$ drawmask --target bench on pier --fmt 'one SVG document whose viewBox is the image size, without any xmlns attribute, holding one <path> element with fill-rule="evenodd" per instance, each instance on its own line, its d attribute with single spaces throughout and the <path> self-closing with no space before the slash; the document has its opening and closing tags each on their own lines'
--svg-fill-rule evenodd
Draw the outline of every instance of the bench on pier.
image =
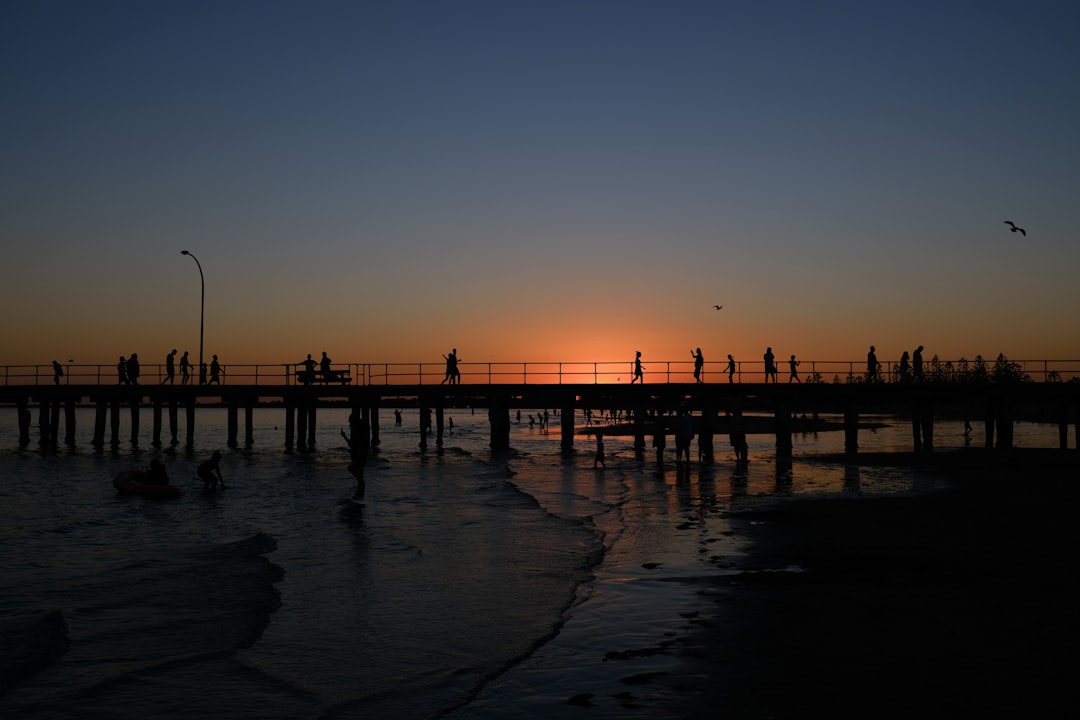
<svg viewBox="0 0 1080 720">
<path fill-rule="evenodd" d="M 352 381 L 350 369 L 342 369 L 340 370 L 332 370 L 325 372 L 321 370 L 315 370 L 310 372 L 306 370 L 297 370 L 295 374 L 298 382 L 304 385 L 309 385 L 317 383 L 327 384 L 334 383 L 339 383 L 343 385 L 348 385 Z"/>
</svg>

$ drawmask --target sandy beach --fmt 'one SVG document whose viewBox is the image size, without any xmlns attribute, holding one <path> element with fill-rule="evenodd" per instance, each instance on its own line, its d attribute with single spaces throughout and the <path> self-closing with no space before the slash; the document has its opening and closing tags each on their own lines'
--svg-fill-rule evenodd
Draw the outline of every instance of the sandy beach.
<svg viewBox="0 0 1080 720">
<path fill-rule="evenodd" d="M 1076 607 L 1075 564 L 1070 551 L 1079 464 L 1074 451 L 1027 451 L 1004 456 L 993 451 L 967 450 L 919 457 L 860 455 L 859 463 L 914 462 L 947 474 L 955 488 L 917 497 L 787 499 L 732 517 L 733 527 L 751 542 L 746 555 L 733 561 L 743 574 L 715 581 L 706 591 L 715 602 L 715 615 L 699 619 L 700 630 L 683 649 L 680 671 L 656 681 L 673 691 L 654 716 L 689 718 L 899 717 L 942 718 L 981 717 L 1047 718 L 1072 717 L 1075 711 L 1070 670 Z"/>
</svg>

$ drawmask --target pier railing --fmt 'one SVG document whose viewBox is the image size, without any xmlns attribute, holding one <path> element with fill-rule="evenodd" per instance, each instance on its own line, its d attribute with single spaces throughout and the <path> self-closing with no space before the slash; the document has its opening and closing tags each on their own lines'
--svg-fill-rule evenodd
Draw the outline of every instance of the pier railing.
<svg viewBox="0 0 1080 720">
<path fill-rule="evenodd" d="M 633 378 L 633 363 L 625 361 L 596 362 L 505 362 L 459 363 L 460 384 L 630 384 Z M 62 364 L 63 375 L 57 378 L 51 365 L 0 365 L 0 386 L 67 385 L 118 385 L 117 367 L 112 364 Z M 447 382 L 444 362 L 426 363 L 334 363 L 334 371 L 348 370 L 351 384 L 359 386 L 435 385 Z M 225 366 L 219 382 L 225 385 L 284 386 L 297 385 L 296 364 L 233 364 Z M 801 360 L 798 369 L 798 382 L 829 383 L 868 382 L 865 360 Z M 1068 381 L 1080 377 L 1080 360 L 1020 360 L 1004 362 L 1009 378 L 1036 382 Z M 934 360 L 924 366 L 925 379 L 946 382 L 992 380 L 1001 374 L 1002 363 L 961 360 L 947 361 Z M 708 383 L 761 383 L 767 381 L 763 361 L 736 361 L 734 371 L 729 374 L 727 362 L 705 362 L 701 379 Z M 694 383 L 694 361 L 645 361 L 644 384 Z M 142 364 L 139 385 L 160 385 L 166 379 L 165 364 Z M 882 362 L 876 382 L 902 382 L 911 372 L 902 373 L 898 361 Z M 785 361 L 777 366 L 775 380 L 781 384 L 795 382 Z M 188 383 L 199 384 L 199 377 L 193 373 Z M 180 385 L 183 379 L 177 374 L 172 384 Z"/>
</svg>

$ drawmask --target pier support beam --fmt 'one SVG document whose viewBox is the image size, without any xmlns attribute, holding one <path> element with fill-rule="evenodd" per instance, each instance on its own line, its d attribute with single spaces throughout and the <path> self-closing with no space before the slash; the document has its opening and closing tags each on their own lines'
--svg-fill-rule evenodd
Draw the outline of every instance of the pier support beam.
<svg viewBox="0 0 1080 720">
<path fill-rule="evenodd" d="M 367 418 L 370 429 L 371 443 L 371 447 L 377 447 L 382 443 L 379 434 L 379 403 L 377 397 L 371 402 Z"/>
<path fill-rule="evenodd" d="M 107 404 L 104 400 L 99 398 L 96 402 L 95 415 L 95 422 L 92 443 L 95 447 L 100 447 L 104 445 L 105 429 L 107 414 Z"/>
<path fill-rule="evenodd" d="M 444 432 L 444 398 L 440 395 L 436 400 L 435 415 L 436 437 L 436 446 L 440 448 L 443 446 Z"/>
<path fill-rule="evenodd" d="M 60 417 L 61 405 L 59 400 L 51 402 L 50 415 L 50 443 L 54 445 L 58 444 L 59 435 Z"/>
<path fill-rule="evenodd" d="M 238 432 L 239 428 L 238 415 L 239 408 L 238 403 L 234 401 L 230 401 L 227 406 L 227 443 L 228 447 L 233 448 L 237 446 Z"/>
<path fill-rule="evenodd" d="M 774 414 L 776 441 L 776 451 L 778 456 L 791 456 L 793 451 L 792 428 L 791 409 L 787 401 L 783 399 L 778 399 L 775 407 Z"/>
<path fill-rule="evenodd" d="M 308 438 L 308 445 L 312 448 L 314 448 L 316 444 L 316 435 L 317 417 L 316 406 L 314 402 L 311 402 L 307 408 Z"/>
<path fill-rule="evenodd" d="M 285 405 L 286 418 L 285 416 L 285 445 L 286 451 L 291 452 L 294 446 L 295 425 L 296 407 L 288 401 Z"/>
<path fill-rule="evenodd" d="M 178 405 L 175 399 L 170 399 L 168 405 L 169 426 L 171 441 L 171 445 L 175 446 L 179 443 L 178 438 Z"/>
<path fill-rule="evenodd" d="M 490 446 L 493 451 L 498 452 L 510 450 L 510 408 L 509 397 L 502 393 L 493 393 L 489 400 L 489 420 L 491 431 L 491 437 Z"/>
<path fill-rule="evenodd" d="M 129 410 L 131 421 L 131 428 L 130 441 L 133 446 L 138 446 L 138 437 L 140 426 L 139 422 L 141 406 L 141 398 L 137 398 L 133 399 Z"/>
<path fill-rule="evenodd" d="M 194 447 L 195 417 L 196 402 L 193 396 L 188 402 L 186 406 L 186 447 L 190 449 Z"/>
<path fill-rule="evenodd" d="M 427 398 L 421 398 L 419 405 L 419 424 L 420 438 L 419 447 L 421 451 L 426 451 L 427 447 L 427 438 L 431 425 L 431 412 Z"/>
<path fill-rule="evenodd" d="M 119 444 L 120 420 L 120 408 L 118 400 L 112 400 L 109 407 L 110 423 L 110 429 L 111 433 L 110 440 L 111 445 L 115 447 Z"/>
<path fill-rule="evenodd" d="M 76 419 L 75 404 L 74 400 L 69 399 L 65 401 L 65 443 L 69 446 L 75 446 L 76 430 Z"/>
<path fill-rule="evenodd" d="M 50 406 L 48 401 L 44 400 L 40 400 L 38 410 L 39 441 L 43 444 L 48 444 L 50 441 L 50 433 L 49 414 Z"/>
<path fill-rule="evenodd" d="M 714 462 L 714 450 L 713 445 L 715 421 L 716 421 L 716 410 L 709 402 L 705 402 L 702 409 L 702 413 L 699 419 L 698 432 L 699 456 L 702 463 L 711 464 Z"/>
<path fill-rule="evenodd" d="M 245 406 L 245 445 L 250 446 L 253 444 L 253 403 L 249 400 Z"/>
<path fill-rule="evenodd" d="M 32 420 L 32 414 L 29 408 L 29 404 L 28 399 L 24 397 L 17 398 L 17 415 L 19 431 L 19 441 L 20 447 L 26 447 L 30 442 L 30 428 Z"/>
<path fill-rule="evenodd" d="M 162 415 L 162 400 L 154 398 L 152 405 L 152 446 L 156 447 L 160 447 L 161 443 Z"/>
<path fill-rule="evenodd" d="M 934 409 L 932 399 L 922 396 L 917 396 L 912 399 L 911 417 L 913 440 L 913 447 L 915 452 L 932 451 L 934 447 Z"/>
<path fill-rule="evenodd" d="M 296 442 L 296 448 L 299 452 L 303 452 L 307 450 L 308 405 L 306 401 L 302 401 L 297 404 L 296 411 L 296 429 L 297 433 Z"/>
<path fill-rule="evenodd" d="M 856 454 L 858 450 L 858 427 L 859 419 L 858 408 L 854 400 L 849 400 L 845 408 L 844 419 L 845 447 L 845 452 L 849 454 Z"/>
<path fill-rule="evenodd" d="M 560 412 L 561 446 L 562 450 L 568 452 L 572 450 L 574 445 L 575 417 L 575 410 L 573 398 L 569 398 L 564 401 Z"/>
</svg>

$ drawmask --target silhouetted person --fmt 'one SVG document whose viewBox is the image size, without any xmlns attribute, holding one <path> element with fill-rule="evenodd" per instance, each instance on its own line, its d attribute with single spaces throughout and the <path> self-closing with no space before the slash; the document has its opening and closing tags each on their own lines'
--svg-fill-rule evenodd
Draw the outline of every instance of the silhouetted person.
<svg viewBox="0 0 1080 720">
<path fill-rule="evenodd" d="M 444 379 L 441 384 L 457 384 L 460 377 L 460 372 L 458 369 L 458 360 L 456 347 L 449 355 L 443 355 L 446 361 L 446 367 Z"/>
<path fill-rule="evenodd" d="M 215 450 L 210 459 L 201 463 L 197 469 L 197 475 L 204 483 L 204 490 L 210 490 L 220 485 L 223 489 L 225 486 L 220 468 L 221 453 Z"/>
<path fill-rule="evenodd" d="M 913 370 L 914 380 L 919 381 L 923 379 L 923 357 L 922 352 L 924 348 L 921 344 L 914 351 L 912 356 Z"/>
<path fill-rule="evenodd" d="M 319 365 L 321 374 L 325 382 L 329 382 L 333 379 L 334 373 L 331 367 L 331 360 L 324 350 Z"/>
<path fill-rule="evenodd" d="M 771 377 L 774 384 L 777 382 L 777 369 L 775 363 L 775 358 L 771 347 L 767 347 L 766 353 L 763 356 L 765 371 L 765 382 L 768 383 Z"/>
<path fill-rule="evenodd" d="M 128 384 L 127 366 L 127 362 L 124 356 L 120 356 L 117 366 L 118 378 L 118 384 L 123 385 Z"/>
<path fill-rule="evenodd" d="M 703 383 L 702 375 L 704 360 L 701 348 L 697 347 L 696 353 L 692 351 L 691 354 L 694 359 L 694 376 L 697 383 Z"/>
<path fill-rule="evenodd" d="M 190 380 L 191 363 L 188 358 L 188 351 L 185 351 L 180 361 L 180 368 L 182 380 L 182 386 L 187 384 Z"/>
<path fill-rule="evenodd" d="M 311 355 L 309 353 L 305 360 L 298 364 L 304 368 L 301 372 L 300 376 L 302 384 L 308 386 L 312 384 L 315 376 L 315 368 L 317 363 L 313 360 Z"/>
<path fill-rule="evenodd" d="M 877 382 L 879 379 L 879 372 L 880 364 L 876 357 L 875 347 L 871 345 L 867 357 L 867 382 Z"/>
<path fill-rule="evenodd" d="M 906 382 L 909 378 L 911 370 L 909 356 L 909 352 L 905 351 L 902 354 L 899 365 L 899 373 L 901 382 Z"/>
<path fill-rule="evenodd" d="M 395 419 L 395 426 L 402 426 L 402 414 L 400 409 L 395 409 L 394 413 Z"/>
<path fill-rule="evenodd" d="M 637 350 L 634 365 L 633 376 L 631 384 L 633 384 L 638 381 L 643 382 L 643 372 L 644 368 L 641 362 L 641 352 Z"/>
<path fill-rule="evenodd" d="M 600 432 L 596 432 L 596 449 L 594 457 L 594 469 L 596 469 L 598 463 L 604 469 L 606 469 L 606 464 L 604 456 L 605 452 L 604 449 L 603 434 Z"/>
<path fill-rule="evenodd" d="M 54 375 L 54 385 L 60 385 L 60 379 L 64 374 L 62 366 L 56 360 L 52 360 L 52 364 Z"/>
<path fill-rule="evenodd" d="M 199 385 L 207 385 L 207 365 L 204 361 L 200 364 L 199 377 Z"/>
<path fill-rule="evenodd" d="M 155 458 L 150 460 L 149 467 L 146 473 L 144 483 L 152 485 L 169 485 L 169 480 L 166 468 L 159 459 Z"/>
<path fill-rule="evenodd" d="M 728 360 L 727 372 L 729 377 L 729 383 L 734 383 L 734 376 L 736 372 L 736 363 L 732 355 L 728 354 L 727 356 Z"/>
<path fill-rule="evenodd" d="M 216 383 L 220 385 L 220 377 L 224 372 L 218 360 L 218 356 L 216 354 L 212 356 L 212 361 L 210 365 L 210 379 L 208 384 L 212 384 Z"/>
<path fill-rule="evenodd" d="M 137 357 L 137 353 L 132 353 L 127 362 L 127 373 L 130 385 L 138 386 L 138 379 L 140 375 L 140 365 Z"/>
<path fill-rule="evenodd" d="M 793 380 L 801 384 L 801 380 L 799 377 L 797 368 L 800 364 L 800 362 L 796 360 L 796 356 L 794 354 L 790 356 L 789 363 L 790 372 L 789 379 L 789 385 Z"/>
<path fill-rule="evenodd" d="M 178 351 L 174 348 L 166 357 L 166 375 L 161 384 L 174 384 L 175 376 L 175 357 Z"/>
</svg>

